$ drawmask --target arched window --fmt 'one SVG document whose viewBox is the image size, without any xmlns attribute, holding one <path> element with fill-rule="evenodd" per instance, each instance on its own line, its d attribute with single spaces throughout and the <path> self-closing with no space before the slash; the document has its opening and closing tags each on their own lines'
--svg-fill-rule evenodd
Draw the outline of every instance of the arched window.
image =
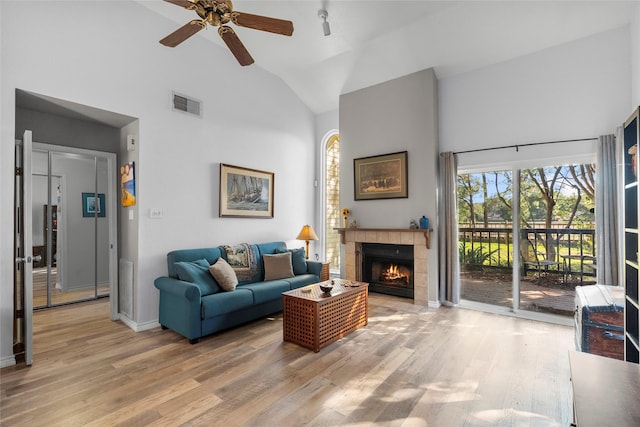
<svg viewBox="0 0 640 427">
<path fill-rule="evenodd" d="M 335 228 L 340 227 L 339 182 L 340 161 L 339 154 L 339 145 L 340 141 L 339 134 L 335 133 L 328 138 L 325 146 L 324 159 L 324 174 L 325 178 L 324 187 L 325 200 L 324 201 L 324 230 L 325 256 L 326 262 L 329 262 L 332 271 L 339 271 L 340 267 L 340 238 Z"/>
</svg>

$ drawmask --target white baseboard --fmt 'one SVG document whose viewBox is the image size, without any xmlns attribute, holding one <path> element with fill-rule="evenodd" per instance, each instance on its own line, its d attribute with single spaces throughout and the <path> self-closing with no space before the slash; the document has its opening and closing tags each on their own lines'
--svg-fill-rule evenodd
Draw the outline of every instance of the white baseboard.
<svg viewBox="0 0 640 427">
<path fill-rule="evenodd" d="M 119 320 L 126 324 L 130 328 L 136 332 L 139 332 L 152 329 L 160 326 L 159 321 L 151 321 L 142 323 L 138 323 L 130 319 L 126 316 L 120 312 Z"/>
<path fill-rule="evenodd" d="M 138 323 L 137 326 L 136 332 L 138 332 L 148 330 L 159 327 L 161 326 L 159 322 L 157 321 L 150 321 L 148 322 L 142 323 Z"/>
<path fill-rule="evenodd" d="M 435 309 L 440 307 L 441 305 L 440 301 L 428 301 L 428 308 L 433 308 Z"/>
<path fill-rule="evenodd" d="M 16 365 L 16 361 L 15 356 L 11 355 L 13 356 L 8 356 L 1 359 L 0 360 L 0 368 L 8 367 L 11 366 Z"/>
</svg>

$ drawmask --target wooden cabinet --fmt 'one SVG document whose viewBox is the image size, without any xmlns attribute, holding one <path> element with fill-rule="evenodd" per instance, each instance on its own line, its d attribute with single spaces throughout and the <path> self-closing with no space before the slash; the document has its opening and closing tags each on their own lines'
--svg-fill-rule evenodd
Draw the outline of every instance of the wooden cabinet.
<svg viewBox="0 0 640 427">
<path fill-rule="evenodd" d="M 583 427 L 622 426 L 637 426 L 640 418 L 640 407 L 637 403 L 637 394 L 640 387 L 640 367 L 636 364 L 585 353 L 570 351 L 569 356 L 574 406 L 574 421 L 573 426 Z"/>
<path fill-rule="evenodd" d="M 322 348 L 342 338 L 360 328 L 368 324 L 368 284 L 339 279 L 335 279 L 335 285 L 330 294 L 325 294 L 320 290 L 319 285 L 315 284 L 282 293 L 283 307 L 283 341 L 292 342 L 317 352 Z"/>
<path fill-rule="evenodd" d="M 625 268 L 624 272 L 625 294 L 624 321 L 625 341 L 624 346 L 625 360 L 638 363 L 640 356 L 640 339 L 639 332 L 640 306 L 638 297 L 639 265 L 638 252 L 639 228 L 638 165 L 639 155 L 638 151 L 639 143 L 638 129 L 640 108 L 638 107 L 624 124 L 624 146 L 623 150 L 624 162 L 624 208 L 623 212 L 624 218 L 624 250 Z"/>
<path fill-rule="evenodd" d="M 47 235 L 48 231 L 48 217 L 49 219 L 48 205 L 44 205 L 43 209 L 44 211 L 44 222 L 43 226 L 44 234 L 44 246 L 43 257 L 44 265 L 51 265 L 51 267 L 55 267 L 57 264 L 57 224 L 57 205 L 51 206 L 51 221 L 52 225 L 51 232 L 51 263 L 49 263 L 48 256 L 48 252 L 47 245 L 48 239 Z"/>
</svg>

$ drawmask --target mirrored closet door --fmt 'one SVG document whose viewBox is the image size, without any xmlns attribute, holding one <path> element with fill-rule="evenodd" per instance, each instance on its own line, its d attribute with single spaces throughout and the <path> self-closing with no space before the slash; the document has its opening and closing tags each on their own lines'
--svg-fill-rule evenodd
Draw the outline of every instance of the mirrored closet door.
<svg viewBox="0 0 640 427">
<path fill-rule="evenodd" d="M 98 153 L 68 152 L 62 147 L 34 143 L 32 155 L 33 162 L 32 183 L 32 220 L 34 261 L 33 268 L 33 308 L 38 309 L 104 297 L 108 297 L 111 283 L 110 270 L 111 243 L 110 238 L 114 212 L 110 205 L 115 195 L 109 180 L 114 176 L 109 169 L 109 158 Z"/>
</svg>

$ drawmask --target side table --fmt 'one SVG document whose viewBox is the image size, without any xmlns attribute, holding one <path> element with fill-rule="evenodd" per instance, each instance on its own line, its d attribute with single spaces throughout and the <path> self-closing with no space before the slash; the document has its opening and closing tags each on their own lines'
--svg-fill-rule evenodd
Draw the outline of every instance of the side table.
<svg viewBox="0 0 640 427">
<path fill-rule="evenodd" d="M 326 262 L 328 263 L 322 263 L 322 267 L 320 275 L 320 281 L 326 281 L 330 279 L 330 263 Z"/>
</svg>

